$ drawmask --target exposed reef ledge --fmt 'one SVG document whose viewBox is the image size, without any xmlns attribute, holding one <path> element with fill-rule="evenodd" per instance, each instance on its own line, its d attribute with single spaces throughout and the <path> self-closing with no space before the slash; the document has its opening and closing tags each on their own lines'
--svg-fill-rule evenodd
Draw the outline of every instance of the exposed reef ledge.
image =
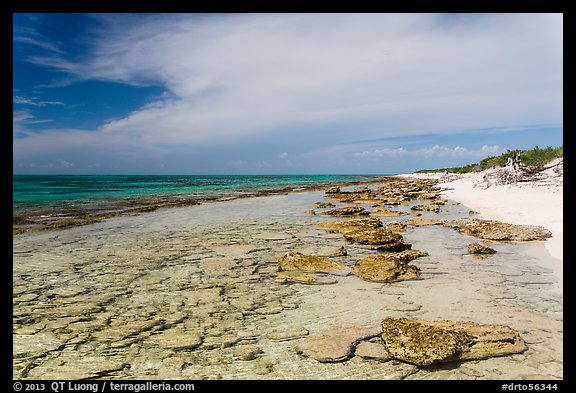
<svg viewBox="0 0 576 393">
<path fill-rule="evenodd" d="M 527 346 L 517 332 L 511 328 L 503 325 L 483 324 L 472 322 L 428 321 L 405 318 L 386 318 L 382 324 L 382 337 L 385 348 L 393 358 L 420 366 L 428 366 L 436 363 L 461 360 L 483 359 L 489 357 L 509 355 L 525 351 Z"/>
<path fill-rule="evenodd" d="M 541 226 L 536 226 L 520 225 L 505 223 L 493 220 L 485 220 L 474 218 L 463 219 L 447 221 L 444 226 L 457 229 L 463 234 L 476 237 L 487 240 L 502 241 L 522 241 L 545 240 L 552 237 L 552 232 Z"/>
</svg>

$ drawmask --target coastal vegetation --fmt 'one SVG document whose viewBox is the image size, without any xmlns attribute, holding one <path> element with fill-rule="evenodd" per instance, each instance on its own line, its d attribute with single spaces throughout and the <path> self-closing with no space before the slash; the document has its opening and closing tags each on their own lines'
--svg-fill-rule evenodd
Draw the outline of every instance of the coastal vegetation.
<svg viewBox="0 0 576 393">
<path fill-rule="evenodd" d="M 505 166 L 509 158 L 513 157 L 515 154 L 519 154 L 521 162 L 525 165 L 539 167 L 544 165 L 557 158 L 563 157 L 563 146 L 555 147 L 548 146 L 543 149 L 536 145 L 533 149 L 527 150 L 522 150 L 518 149 L 512 150 L 509 149 L 505 152 L 498 156 L 491 156 L 486 158 L 475 164 L 471 164 L 460 167 L 420 170 L 415 173 L 429 173 L 445 171 L 458 174 L 485 170 L 491 168 Z"/>
</svg>

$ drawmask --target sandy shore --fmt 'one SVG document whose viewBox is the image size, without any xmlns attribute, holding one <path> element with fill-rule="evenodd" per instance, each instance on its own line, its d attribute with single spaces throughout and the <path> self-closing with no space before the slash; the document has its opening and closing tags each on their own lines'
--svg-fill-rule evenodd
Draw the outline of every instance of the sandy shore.
<svg viewBox="0 0 576 393">
<path fill-rule="evenodd" d="M 479 213 L 478 217 L 484 219 L 491 219 L 514 224 L 543 226 L 552 232 L 552 237 L 545 241 L 545 247 L 554 259 L 550 260 L 550 268 L 554 270 L 556 276 L 562 281 L 563 267 L 563 176 L 543 181 L 527 182 L 510 185 L 492 185 L 486 189 L 483 180 L 485 172 L 451 175 L 451 180 L 438 185 L 445 189 L 442 193 L 444 197 L 458 202 Z M 406 174 L 401 176 L 441 179 L 442 174 L 435 173 L 433 174 Z"/>
</svg>

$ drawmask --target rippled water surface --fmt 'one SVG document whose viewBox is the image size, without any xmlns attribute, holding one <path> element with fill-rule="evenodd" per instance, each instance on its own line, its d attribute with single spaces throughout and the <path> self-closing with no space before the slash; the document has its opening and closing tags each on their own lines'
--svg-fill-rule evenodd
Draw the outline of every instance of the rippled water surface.
<svg viewBox="0 0 576 393">
<path fill-rule="evenodd" d="M 345 242 L 342 235 L 321 229 L 316 224 L 339 219 L 306 213 L 316 201 L 323 201 L 324 192 L 304 192 L 204 204 L 106 220 L 95 224 L 64 230 L 22 234 L 13 239 L 14 319 L 14 378 L 40 379 L 116 378 L 121 379 L 543 379 L 563 378 L 562 328 L 562 288 L 546 265 L 549 255 L 541 243 L 489 243 L 498 253 L 482 260 L 467 254 L 467 245 L 478 240 L 441 226 L 413 227 L 402 233 L 407 243 L 430 254 L 411 263 L 421 268 L 421 279 L 390 284 L 369 283 L 354 276 L 336 277 L 337 284 L 315 286 L 278 284 L 274 280 L 278 258 L 292 250 L 314 255 L 331 255 L 342 244 L 348 249 L 348 256 L 333 258 L 349 266 L 375 251 Z M 324 363 L 302 356 L 299 348 L 306 339 L 327 330 L 358 326 L 377 327 L 384 318 L 402 316 L 432 320 L 445 319 L 505 324 L 519 331 L 529 347 L 523 354 L 466 362 L 453 366 L 425 370 L 397 361 L 384 362 L 353 356 L 344 362 Z M 469 216 L 467 207 L 445 205 L 439 214 L 424 213 L 422 217 L 456 218 Z M 381 219 L 403 221 L 408 216 Z"/>
</svg>

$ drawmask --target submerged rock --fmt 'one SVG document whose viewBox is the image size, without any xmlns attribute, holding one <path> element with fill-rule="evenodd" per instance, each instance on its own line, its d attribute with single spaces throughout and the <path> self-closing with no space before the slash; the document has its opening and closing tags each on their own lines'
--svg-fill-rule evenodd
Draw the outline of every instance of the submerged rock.
<svg viewBox="0 0 576 393">
<path fill-rule="evenodd" d="M 378 360 L 384 362 L 392 359 L 392 358 L 379 339 L 379 342 L 365 341 L 360 342 L 357 346 L 355 351 L 355 355 L 365 359 Z"/>
<path fill-rule="evenodd" d="M 516 331 L 504 325 L 484 325 L 472 322 L 437 321 L 433 322 L 406 318 L 387 318 L 382 323 L 382 337 L 384 346 L 391 356 L 396 359 L 420 366 L 426 366 L 441 362 L 460 360 L 482 359 L 490 357 L 507 355 L 522 352 L 527 348 L 524 342 Z"/>
<path fill-rule="evenodd" d="M 297 270 L 293 270 L 289 271 L 282 271 L 277 273 L 276 276 L 275 281 L 282 284 L 287 283 L 291 283 L 309 284 L 318 285 L 333 284 L 337 283 L 337 280 L 331 278 L 318 276 L 319 275 L 312 274 Z"/>
<path fill-rule="evenodd" d="M 371 214 L 362 207 L 358 206 L 347 206 L 349 207 L 344 207 L 342 208 L 325 211 L 320 214 L 338 216 L 363 215 L 366 215 Z"/>
<path fill-rule="evenodd" d="M 314 205 L 315 208 L 331 208 L 337 206 L 332 203 L 328 202 L 316 202 Z"/>
<path fill-rule="evenodd" d="M 305 255 L 299 252 L 290 252 L 279 259 L 279 266 L 282 271 L 295 271 L 327 273 L 338 275 L 348 275 L 350 272 L 350 268 L 331 259 L 326 257 L 311 256 Z"/>
<path fill-rule="evenodd" d="M 411 218 L 407 220 L 406 219 L 406 224 L 418 227 L 420 226 L 437 225 L 442 225 L 447 221 L 443 219 L 431 218 Z"/>
<path fill-rule="evenodd" d="M 420 269 L 397 257 L 382 255 L 365 257 L 358 261 L 352 269 L 352 274 L 367 281 L 383 283 L 387 283 L 419 278 Z"/>
<path fill-rule="evenodd" d="M 385 251 L 398 251 L 409 248 L 411 246 L 404 243 L 403 237 L 399 234 L 388 229 L 382 228 L 382 222 L 377 218 L 366 218 L 341 222 L 325 223 L 319 226 L 327 229 L 336 231 L 344 235 L 345 239 L 351 242 L 359 244 L 368 245 L 373 249 Z"/>
<path fill-rule="evenodd" d="M 343 234 L 347 232 L 360 230 L 361 229 L 378 228 L 382 227 L 382 223 L 380 219 L 376 218 L 363 218 L 359 219 L 354 219 L 346 221 L 338 222 L 331 222 L 318 225 L 323 228 L 336 231 Z"/>
<path fill-rule="evenodd" d="M 407 215 L 409 214 L 406 212 L 397 211 L 391 210 L 384 208 L 380 207 L 375 211 L 370 213 L 371 216 L 376 216 L 391 217 Z"/>
<path fill-rule="evenodd" d="M 297 339 L 305 337 L 309 334 L 308 330 L 301 326 L 287 326 L 283 327 L 277 328 L 266 335 L 267 338 L 273 341 L 288 341 Z"/>
<path fill-rule="evenodd" d="M 150 337 L 150 341 L 164 349 L 182 350 L 184 349 L 188 350 L 196 348 L 202 344 L 202 335 L 198 332 L 184 331 L 180 329 L 169 329 Z"/>
<path fill-rule="evenodd" d="M 440 206 L 436 204 L 419 204 L 411 207 L 412 212 L 413 211 L 424 211 L 438 213 L 440 209 Z"/>
<path fill-rule="evenodd" d="M 452 220 L 445 223 L 444 226 L 457 229 L 463 234 L 488 240 L 505 241 L 521 241 L 544 240 L 551 237 L 553 233 L 541 226 L 536 226 L 520 225 L 505 223 L 493 220 L 485 220 L 474 218 L 465 218 L 467 219 Z"/>
<path fill-rule="evenodd" d="M 315 359 L 320 362 L 338 362 L 346 360 L 351 357 L 355 347 L 360 341 L 377 336 L 380 332 L 379 328 L 367 327 L 346 326 L 326 331 L 318 335 L 309 336 L 299 349 L 302 354 Z"/>
<path fill-rule="evenodd" d="M 263 351 L 260 347 L 253 345 L 243 345 L 234 349 L 233 356 L 243 361 L 250 361 L 256 359 L 259 355 L 263 353 Z"/>
<path fill-rule="evenodd" d="M 340 245 L 336 251 L 337 252 L 334 252 L 333 256 L 347 256 L 347 251 L 345 247 L 341 245 L 341 247 Z"/>
<path fill-rule="evenodd" d="M 472 243 L 468 245 L 468 252 L 469 254 L 480 255 L 491 255 L 496 253 L 497 251 L 491 248 L 478 243 Z"/>
<path fill-rule="evenodd" d="M 383 228 L 361 228 L 354 231 L 347 231 L 344 235 L 345 239 L 358 244 L 369 245 L 374 249 L 383 250 L 398 250 L 406 248 L 402 235 Z"/>
</svg>

